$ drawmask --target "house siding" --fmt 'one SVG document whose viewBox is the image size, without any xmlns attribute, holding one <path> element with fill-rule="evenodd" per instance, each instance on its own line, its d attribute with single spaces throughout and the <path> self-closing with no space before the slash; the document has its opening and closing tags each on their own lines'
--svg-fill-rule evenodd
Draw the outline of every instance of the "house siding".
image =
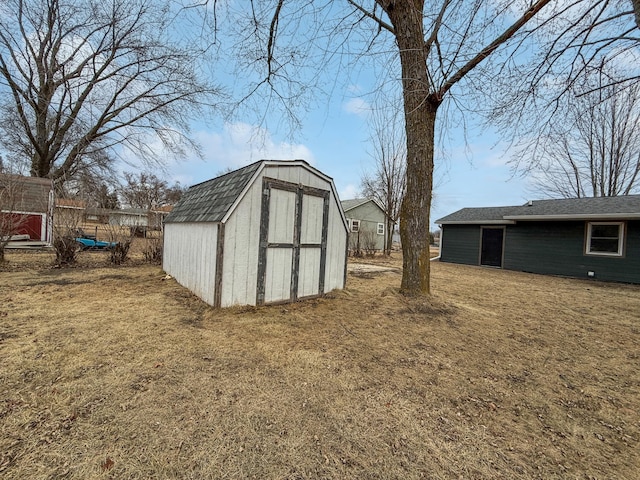
<svg viewBox="0 0 640 480">
<path fill-rule="evenodd" d="M 640 221 L 626 221 L 624 255 L 620 257 L 604 257 L 585 254 L 586 221 L 567 221 L 565 222 L 520 222 L 514 225 L 507 225 L 504 246 L 504 259 L 503 268 L 534 273 L 634 283 L 640 283 Z M 444 242 L 440 261 L 475 265 L 479 265 L 479 256 L 481 225 L 443 225 Z M 589 271 L 594 272 L 594 278 L 588 275 Z"/>
<path fill-rule="evenodd" d="M 383 223 L 386 232 L 387 227 L 384 214 L 376 204 L 372 201 L 367 202 L 349 210 L 344 213 L 348 220 L 359 220 L 360 222 L 359 232 L 368 231 L 373 233 L 377 250 L 383 250 L 384 248 L 385 234 L 379 235 L 377 233 L 377 227 L 379 223 Z M 350 235 L 358 235 L 354 232 L 351 232 Z"/>
<path fill-rule="evenodd" d="M 53 185 L 51 180 L 47 179 L 5 174 L 0 174 L 0 216 L 22 216 L 21 224 L 24 220 L 24 224 L 12 234 L 28 234 L 31 240 L 41 241 L 47 243 L 51 242 L 53 233 Z"/>
<path fill-rule="evenodd" d="M 479 255 L 481 232 L 481 227 L 478 225 L 444 225 L 442 235 L 443 241 L 441 247 L 440 260 L 444 262 L 477 265 L 479 264 Z"/>
<path fill-rule="evenodd" d="M 626 221 L 625 242 L 625 249 L 623 257 L 605 257 L 585 254 L 586 222 L 582 221 L 568 222 L 522 222 L 507 228 L 507 238 L 505 242 L 505 268 L 544 274 L 561 275 L 582 278 L 594 278 L 602 280 L 640 283 L 640 221 Z M 594 272 L 594 277 L 587 276 L 589 271 Z"/>
</svg>

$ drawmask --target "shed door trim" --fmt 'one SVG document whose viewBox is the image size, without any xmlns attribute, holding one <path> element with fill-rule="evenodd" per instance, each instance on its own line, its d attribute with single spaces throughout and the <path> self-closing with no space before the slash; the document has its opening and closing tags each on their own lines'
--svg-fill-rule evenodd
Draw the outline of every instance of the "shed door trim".
<svg viewBox="0 0 640 480">
<path fill-rule="evenodd" d="M 261 305 L 265 303 L 266 278 L 267 270 L 267 253 L 269 249 L 292 249 L 290 293 L 290 298 L 282 301 L 295 301 L 299 299 L 299 287 L 300 253 L 301 249 L 320 249 L 320 260 L 317 296 L 324 292 L 324 284 L 328 230 L 328 222 L 330 191 L 304 185 L 292 183 L 268 177 L 263 177 L 260 229 L 259 256 L 258 261 L 256 304 Z M 293 238 L 291 243 L 283 242 L 269 242 L 269 225 L 271 190 L 283 190 L 296 194 Z M 323 198 L 323 213 L 320 243 L 301 243 L 301 236 L 303 204 L 305 195 Z"/>
</svg>

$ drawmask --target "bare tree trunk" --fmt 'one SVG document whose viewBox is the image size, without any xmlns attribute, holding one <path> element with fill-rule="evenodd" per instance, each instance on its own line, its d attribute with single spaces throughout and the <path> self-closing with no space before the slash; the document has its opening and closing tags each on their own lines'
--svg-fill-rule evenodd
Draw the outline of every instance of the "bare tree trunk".
<svg viewBox="0 0 640 480">
<path fill-rule="evenodd" d="M 425 58 L 423 22 L 423 1 L 406 2 L 380 1 L 394 27 L 401 62 L 407 148 L 406 192 L 402 202 L 400 217 L 400 232 L 403 254 L 403 273 L 401 285 L 401 292 L 406 295 L 426 295 L 430 293 L 430 278 L 429 226 L 434 160 L 434 143 L 436 114 L 440 101 L 430 94 L 430 85 Z"/>
<path fill-rule="evenodd" d="M 424 97 L 420 98 L 420 104 L 416 105 L 418 95 L 405 90 L 405 110 L 407 117 L 407 180 L 406 193 L 401 206 L 400 223 L 400 232 L 403 254 L 403 273 L 400 291 L 406 295 L 421 295 L 430 293 L 430 265 L 429 226 L 434 160 L 434 141 L 437 106 Z"/>
<path fill-rule="evenodd" d="M 635 22 L 638 28 L 640 29 L 640 0 L 631 0 L 632 5 L 634 10 Z"/>
</svg>

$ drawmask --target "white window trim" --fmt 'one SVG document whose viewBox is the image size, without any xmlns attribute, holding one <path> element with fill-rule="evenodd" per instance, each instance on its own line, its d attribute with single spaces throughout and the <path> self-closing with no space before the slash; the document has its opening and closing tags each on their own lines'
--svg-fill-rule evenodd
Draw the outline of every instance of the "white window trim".
<svg viewBox="0 0 640 480">
<path fill-rule="evenodd" d="M 585 255 L 595 256 L 618 257 L 622 257 L 624 252 L 625 222 L 587 222 L 587 229 L 585 251 Z M 591 252 L 592 228 L 595 225 L 617 225 L 619 229 L 618 242 L 618 247 L 617 252 Z"/>
<path fill-rule="evenodd" d="M 358 220 L 352 219 L 351 222 L 351 232 L 355 233 L 359 232 L 360 226 L 360 221 Z"/>
<path fill-rule="evenodd" d="M 377 223 L 377 234 L 380 235 L 384 235 L 385 230 L 384 225 L 384 223 Z"/>
</svg>

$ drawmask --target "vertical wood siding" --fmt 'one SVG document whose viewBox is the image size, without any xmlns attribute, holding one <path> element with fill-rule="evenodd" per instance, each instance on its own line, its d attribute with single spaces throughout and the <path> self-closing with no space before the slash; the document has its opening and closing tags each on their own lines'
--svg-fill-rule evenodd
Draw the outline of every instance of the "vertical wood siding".
<svg viewBox="0 0 640 480">
<path fill-rule="evenodd" d="M 267 166 L 253 183 L 242 200 L 229 218 L 225 226 L 225 239 L 221 305 L 248 304 L 253 306 L 256 302 L 260 229 L 260 217 L 262 197 L 262 178 L 267 177 L 330 191 L 331 184 L 307 169 L 296 166 Z M 347 232 L 342 221 L 338 199 L 331 195 L 329 201 L 329 208 L 326 263 L 325 267 L 323 293 L 339 288 L 344 288 Z M 269 243 L 291 243 L 289 235 L 294 216 L 290 209 L 294 208 L 295 193 L 272 188 L 272 194 L 279 198 L 268 222 L 274 222 L 270 232 Z M 300 253 L 300 266 L 298 284 L 298 296 L 304 296 L 318 290 L 319 267 L 312 266 L 316 253 L 312 254 L 303 248 Z M 304 195 L 301 233 L 301 244 L 312 239 L 316 240 L 321 233 L 321 223 L 304 221 L 322 212 L 322 198 Z M 284 286 L 291 280 L 290 269 L 288 274 L 283 271 L 268 271 L 265 285 L 265 302 L 278 301 L 277 288 L 289 292 L 289 288 Z M 269 253 L 267 265 L 276 263 L 292 266 L 291 252 Z"/>
<path fill-rule="evenodd" d="M 304 195 L 304 198 L 302 210 L 302 220 L 300 236 L 300 244 L 316 243 L 320 243 L 322 239 L 322 220 L 324 208 L 324 202 L 323 198 L 310 195 Z"/>
<path fill-rule="evenodd" d="M 325 279 L 324 292 L 326 293 L 335 289 L 341 289 L 345 287 L 346 269 L 346 259 L 347 233 L 342 221 L 340 212 L 341 208 L 338 202 L 338 198 L 331 196 L 329 206 L 329 217 L 327 247 L 327 255 L 325 269 Z"/>
<path fill-rule="evenodd" d="M 265 294 L 264 299 L 265 303 L 277 302 L 290 299 L 290 295 L 293 255 L 293 249 L 267 249 L 267 263 L 265 283 Z"/>
<path fill-rule="evenodd" d="M 255 305 L 257 288 L 263 176 L 292 183 L 332 191 L 330 182 L 299 166 L 267 166 L 250 186 L 227 220 L 224 226 L 224 242 L 222 267 L 219 278 L 221 290 L 218 294 L 219 305 L 223 307 L 239 304 Z M 209 304 L 215 304 L 215 281 L 217 225 L 192 223 L 179 224 L 171 223 L 165 226 L 165 250 L 163 264 L 165 271 L 173 276 L 181 284 L 190 289 Z M 342 220 L 338 200 L 331 193 L 329 201 L 326 263 L 324 267 L 324 279 L 323 292 L 344 287 L 346 256 L 346 229 Z M 289 299 L 293 250 L 275 248 L 268 251 L 265 285 L 265 303 Z M 269 243 L 291 243 L 295 217 L 296 193 L 272 188 L 271 209 L 269 220 Z M 321 252 L 320 248 L 301 248 L 298 287 L 298 297 L 317 294 L 320 287 L 321 267 L 319 257 Z M 300 229 L 300 243 L 318 243 L 322 237 L 322 218 L 324 203 L 323 198 L 304 194 L 302 204 L 303 214 Z M 319 216 L 319 223 L 313 219 Z M 284 265 L 289 268 L 277 268 Z"/>
<path fill-rule="evenodd" d="M 309 249 L 304 249 L 300 250 L 299 274 L 298 293 L 298 297 L 301 298 L 318 294 L 319 286 L 319 279 L 321 256 L 321 250 L 317 248 Z"/>
<path fill-rule="evenodd" d="M 258 249 L 259 245 L 262 180 L 257 178 L 225 224 L 225 239 L 222 284 L 221 306 L 225 307 L 238 304 L 243 305 L 255 305 L 258 269 Z"/>
<path fill-rule="evenodd" d="M 442 262 L 459 263 L 473 265 L 479 265 L 479 260 L 481 227 L 478 225 L 443 225 L 443 230 L 442 234 L 443 240 L 441 247 L 440 257 Z"/>
<path fill-rule="evenodd" d="M 170 223 L 165 225 L 164 238 L 163 265 L 164 271 L 175 278 L 177 282 L 190 290 L 208 304 L 215 305 L 215 279 L 217 236 L 218 225 L 213 223 Z"/>
</svg>

